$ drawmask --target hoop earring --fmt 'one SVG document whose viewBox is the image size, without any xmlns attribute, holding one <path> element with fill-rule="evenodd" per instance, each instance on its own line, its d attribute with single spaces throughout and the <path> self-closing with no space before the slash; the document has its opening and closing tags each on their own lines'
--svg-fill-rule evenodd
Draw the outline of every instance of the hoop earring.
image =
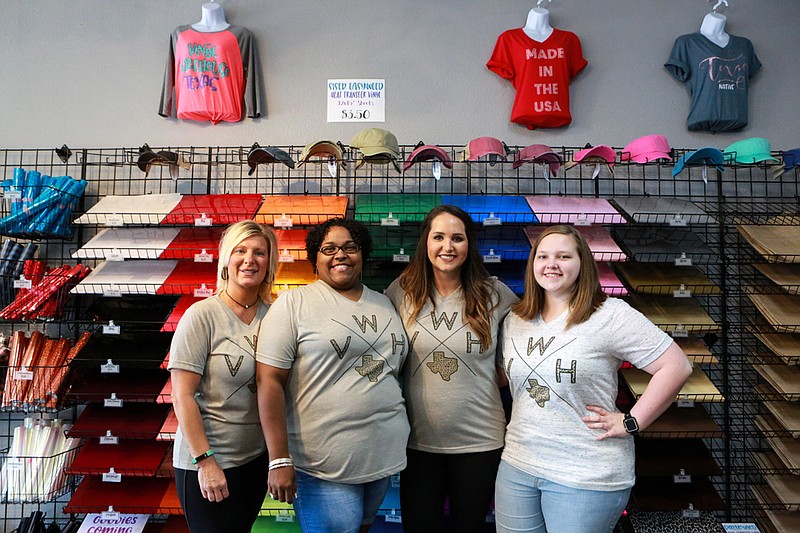
<svg viewBox="0 0 800 533">
<path fill-rule="evenodd" d="M 221 275 L 220 276 L 223 281 L 227 281 L 228 277 L 228 273 L 227 268 L 225 268 L 221 271 Z"/>
</svg>

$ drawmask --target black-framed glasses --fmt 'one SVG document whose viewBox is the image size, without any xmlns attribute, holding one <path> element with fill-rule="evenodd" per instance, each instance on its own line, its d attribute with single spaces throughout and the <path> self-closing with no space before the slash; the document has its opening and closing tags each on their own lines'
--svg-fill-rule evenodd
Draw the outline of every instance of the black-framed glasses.
<svg viewBox="0 0 800 533">
<path fill-rule="evenodd" d="M 328 245 L 322 246 L 319 250 L 320 253 L 327 256 L 332 256 L 336 254 L 340 249 L 346 254 L 354 254 L 360 251 L 361 248 L 359 244 L 351 241 L 344 244 L 340 246 L 334 245 Z"/>
</svg>

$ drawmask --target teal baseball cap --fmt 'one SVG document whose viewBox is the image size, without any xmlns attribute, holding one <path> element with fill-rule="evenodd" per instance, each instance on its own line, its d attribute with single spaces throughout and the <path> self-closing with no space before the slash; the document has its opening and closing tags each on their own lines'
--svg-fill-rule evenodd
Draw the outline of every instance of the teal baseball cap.
<svg viewBox="0 0 800 533">
<path fill-rule="evenodd" d="M 771 148 L 768 140 L 760 137 L 754 137 L 735 142 L 727 147 L 723 152 L 726 160 L 741 164 L 752 164 L 767 161 L 779 162 L 779 159 L 771 155 Z"/>
<path fill-rule="evenodd" d="M 714 166 L 720 171 L 724 171 L 722 164 L 724 160 L 723 152 L 716 148 L 712 147 L 704 147 L 697 150 L 682 155 L 676 162 L 672 171 L 672 177 L 676 176 L 683 170 L 685 166 L 704 165 Z"/>
</svg>

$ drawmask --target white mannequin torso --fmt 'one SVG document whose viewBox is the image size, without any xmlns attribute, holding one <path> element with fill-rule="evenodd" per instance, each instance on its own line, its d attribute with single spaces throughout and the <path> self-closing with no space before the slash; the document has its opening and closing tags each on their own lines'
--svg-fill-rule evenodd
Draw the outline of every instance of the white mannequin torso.
<svg viewBox="0 0 800 533">
<path fill-rule="evenodd" d="M 226 21 L 224 11 L 221 5 L 211 2 L 209 2 L 202 5 L 202 17 L 200 21 L 192 25 L 192 28 L 201 32 L 213 32 L 225 30 L 230 26 Z"/>
<path fill-rule="evenodd" d="M 712 12 L 707 14 L 704 18 L 699 32 L 714 43 L 721 47 L 726 47 L 730 40 L 730 35 L 725 32 L 726 17 L 716 12 Z"/>
<path fill-rule="evenodd" d="M 546 9 L 537 7 L 530 10 L 526 23 L 522 30 L 532 39 L 538 42 L 543 42 L 554 32 L 549 22 L 549 11 Z"/>
</svg>

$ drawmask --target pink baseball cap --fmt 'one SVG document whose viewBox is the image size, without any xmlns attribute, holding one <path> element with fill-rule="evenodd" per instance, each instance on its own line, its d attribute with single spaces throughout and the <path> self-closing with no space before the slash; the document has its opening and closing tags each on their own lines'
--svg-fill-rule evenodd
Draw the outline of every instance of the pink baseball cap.
<svg viewBox="0 0 800 533">
<path fill-rule="evenodd" d="M 638 138 L 630 142 L 622 151 L 620 157 L 620 161 L 632 161 L 638 163 L 646 163 L 651 161 L 664 160 L 673 160 L 670 154 L 671 149 L 667 140 L 663 135 L 653 134 Z"/>
<path fill-rule="evenodd" d="M 608 164 L 610 170 L 613 172 L 613 167 L 616 157 L 616 153 L 609 145 L 599 144 L 595 146 L 590 146 L 579 151 L 574 154 L 573 160 L 569 161 L 564 165 L 565 169 L 569 169 L 582 162 L 604 162 Z"/>
<path fill-rule="evenodd" d="M 452 169 L 453 164 L 449 156 L 445 150 L 435 145 L 418 145 L 412 152 L 403 165 L 403 172 L 407 171 L 414 163 L 432 160 L 438 160 L 446 167 Z"/>
<path fill-rule="evenodd" d="M 469 161 L 478 161 L 480 157 L 488 155 L 492 165 L 499 160 L 507 161 L 507 154 L 505 146 L 502 141 L 492 137 L 480 137 L 472 140 L 466 145 L 464 152 L 464 160 Z"/>
<path fill-rule="evenodd" d="M 513 168 L 518 168 L 527 162 L 540 162 L 548 164 L 552 175 L 555 176 L 562 163 L 561 157 L 548 146 L 543 144 L 532 144 L 519 151 L 515 156 L 513 164 Z"/>
</svg>

